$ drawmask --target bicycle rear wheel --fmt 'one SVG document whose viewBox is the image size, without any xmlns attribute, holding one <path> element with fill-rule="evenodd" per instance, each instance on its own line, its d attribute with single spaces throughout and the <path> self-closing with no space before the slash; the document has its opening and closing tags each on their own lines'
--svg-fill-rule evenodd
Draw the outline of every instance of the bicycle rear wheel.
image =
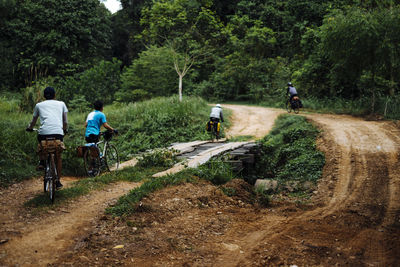
<svg viewBox="0 0 400 267">
<path fill-rule="evenodd" d="M 216 137 L 216 135 L 215 130 L 213 125 L 210 133 L 210 136 L 211 142 L 215 142 L 214 141 Z"/>
<path fill-rule="evenodd" d="M 108 144 L 106 148 L 105 155 L 105 163 L 108 170 L 108 171 L 117 170 L 119 167 L 120 162 L 119 161 L 118 151 L 117 151 L 116 147 L 110 144 Z"/>
<path fill-rule="evenodd" d="M 295 100 L 293 104 L 293 108 L 292 106 L 294 113 L 298 114 L 300 109 L 300 104 L 298 100 Z"/>
<path fill-rule="evenodd" d="M 101 167 L 99 154 L 100 154 L 97 147 L 88 147 L 85 152 L 84 155 L 84 164 L 85 170 L 88 176 L 93 177 L 97 176 L 100 172 L 100 167 Z M 97 153 L 96 151 L 93 151 L 97 149 Z"/>
</svg>

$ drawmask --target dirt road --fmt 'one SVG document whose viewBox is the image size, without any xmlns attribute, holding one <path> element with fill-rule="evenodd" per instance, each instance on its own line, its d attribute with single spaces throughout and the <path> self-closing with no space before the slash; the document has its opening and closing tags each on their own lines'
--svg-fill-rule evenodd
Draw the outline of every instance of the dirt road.
<svg viewBox="0 0 400 267">
<path fill-rule="evenodd" d="M 227 108 L 232 110 L 232 125 L 226 132 L 227 137 L 242 136 L 252 136 L 256 139 L 259 139 L 265 136 L 270 131 L 273 126 L 275 119 L 281 114 L 285 112 L 283 110 L 275 109 L 268 109 L 261 107 L 255 107 L 235 105 L 223 105 L 223 108 Z"/>
<path fill-rule="evenodd" d="M 76 210 L 85 211 L 84 203 L 97 203 L 90 200 L 98 195 L 105 195 L 107 191 L 99 192 L 78 201 L 66 210 L 58 210 L 41 218 L 27 212 L 18 201 L 13 201 L 12 192 L 18 192 L 18 198 L 26 199 L 35 189 L 27 182 L 10 189 L 1 191 L 2 200 L 0 211 L 13 210 L 4 224 L 2 217 L 0 234 L 7 233 L 11 240 L 0 246 L 0 264 L 43 265 L 50 263 L 57 266 L 257 266 L 400 266 L 400 128 L 392 122 L 375 122 L 347 116 L 307 114 L 308 118 L 322 129 L 322 134 L 317 144 L 326 156 L 326 166 L 311 203 L 294 203 L 283 200 L 274 202 L 266 209 L 253 204 L 250 186 L 241 180 L 234 180 L 223 187 L 227 190 L 235 190 L 234 196 L 230 197 L 223 193 L 221 189 L 203 181 L 193 184 L 170 187 L 155 193 L 142 201 L 141 210 L 124 221 L 102 215 L 107 200 L 123 193 L 125 186 L 110 187 L 111 192 L 96 205 L 83 217 L 73 220 Z M 282 111 L 256 107 L 245 107 L 230 105 L 222 105 L 233 109 L 233 125 L 227 133 L 231 136 L 250 135 L 260 138 L 270 130 L 274 120 Z M 44 224 L 61 220 L 68 231 L 60 232 L 56 240 L 42 244 L 41 248 L 54 248 L 58 259 L 34 250 L 41 243 L 34 237 L 50 235 L 41 229 Z M 55 241 L 60 247 L 51 247 Z"/>
</svg>

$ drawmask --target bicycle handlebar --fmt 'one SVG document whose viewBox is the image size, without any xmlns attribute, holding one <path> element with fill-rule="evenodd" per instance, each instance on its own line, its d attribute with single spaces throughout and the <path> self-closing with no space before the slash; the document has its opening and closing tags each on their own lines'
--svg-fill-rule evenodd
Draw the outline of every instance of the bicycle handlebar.
<svg viewBox="0 0 400 267">
<path fill-rule="evenodd" d="M 28 132 L 32 132 L 37 131 L 39 130 L 36 128 L 31 128 L 33 129 L 29 128 L 26 128 L 27 133 Z"/>
</svg>

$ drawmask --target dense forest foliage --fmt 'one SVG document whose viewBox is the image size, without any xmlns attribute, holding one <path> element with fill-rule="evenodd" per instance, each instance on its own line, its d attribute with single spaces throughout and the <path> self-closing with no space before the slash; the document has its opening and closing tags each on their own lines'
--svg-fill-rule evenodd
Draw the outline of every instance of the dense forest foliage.
<svg viewBox="0 0 400 267">
<path fill-rule="evenodd" d="M 167 96 L 178 93 L 179 79 L 183 84 L 183 96 L 196 95 L 214 101 L 244 101 L 274 103 L 284 100 L 286 82 L 292 81 L 302 97 L 319 101 L 360 101 L 368 112 L 375 112 L 393 117 L 399 113 L 400 57 L 400 5 L 394 0 L 176 0 L 121 0 L 122 9 L 112 15 L 99 0 L 0 0 L 0 91 L 21 95 L 21 109 L 31 111 L 34 104 L 40 100 L 40 90 L 47 85 L 55 86 L 60 99 L 64 100 L 71 109 L 85 109 L 94 99 L 101 98 L 107 103 L 137 101 L 157 96 Z"/>
</svg>

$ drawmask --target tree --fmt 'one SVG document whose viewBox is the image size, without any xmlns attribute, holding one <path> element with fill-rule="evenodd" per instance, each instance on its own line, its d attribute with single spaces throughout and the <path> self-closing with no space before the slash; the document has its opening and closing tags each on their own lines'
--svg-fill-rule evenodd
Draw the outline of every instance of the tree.
<svg viewBox="0 0 400 267">
<path fill-rule="evenodd" d="M 150 46 L 148 49 L 140 53 L 138 58 L 132 61 L 131 66 L 127 67 L 121 77 L 122 82 L 121 93 L 127 101 L 134 101 L 138 92 L 145 92 L 149 96 L 169 96 L 175 92 L 174 88 L 176 83 L 175 75 L 175 71 L 171 63 L 173 60 L 173 56 L 169 48 L 165 47 Z M 124 101 L 124 100 L 121 96 L 121 100 Z"/>
<path fill-rule="evenodd" d="M 173 65 L 179 77 L 178 90 L 180 100 L 182 100 L 182 88 L 183 78 L 195 63 L 197 59 L 206 57 L 211 54 L 213 45 L 221 39 L 223 25 L 220 20 L 216 17 L 214 12 L 210 9 L 212 2 L 208 1 L 175 0 L 175 1 L 162 0 L 154 3 L 152 7 L 143 9 L 143 17 L 141 22 L 144 28 L 143 33 L 138 37 L 146 42 L 152 44 L 156 44 L 169 47 L 173 55 Z"/>
<path fill-rule="evenodd" d="M 311 93 L 315 95 L 343 97 L 349 99 L 354 99 L 368 97 L 372 100 L 370 111 L 374 113 L 376 100 L 380 95 L 389 95 L 393 96 L 400 83 L 400 37 L 398 36 L 400 21 L 399 8 L 380 8 L 370 11 L 365 9 L 353 8 L 344 11 L 336 10 L 324 19 L 324 24 L 318 29 L 309 29 L 302 42 L 303 46 L 310 54 L 297 75 L 302 84 L 310 86 Z"/>
<path fill-rule="evenodd" d="M 22 77 L 24 85 L 28 85 L 33 81 L 49 75 L 69 75 L 87 68 L 97 61 L 108 56 L 110 51 L 111 30 L 110 25 L 110 12 L 97 0 L 78 1 L 72 0 L 39 0 L 35 1 L 21 0 L 11 11 L 9 17 L 5 19 L 2 29 L 1 41 L 8 40 L 9 46 L 13 48 L 13 61 L 15 77 Z"/>
</svg>

